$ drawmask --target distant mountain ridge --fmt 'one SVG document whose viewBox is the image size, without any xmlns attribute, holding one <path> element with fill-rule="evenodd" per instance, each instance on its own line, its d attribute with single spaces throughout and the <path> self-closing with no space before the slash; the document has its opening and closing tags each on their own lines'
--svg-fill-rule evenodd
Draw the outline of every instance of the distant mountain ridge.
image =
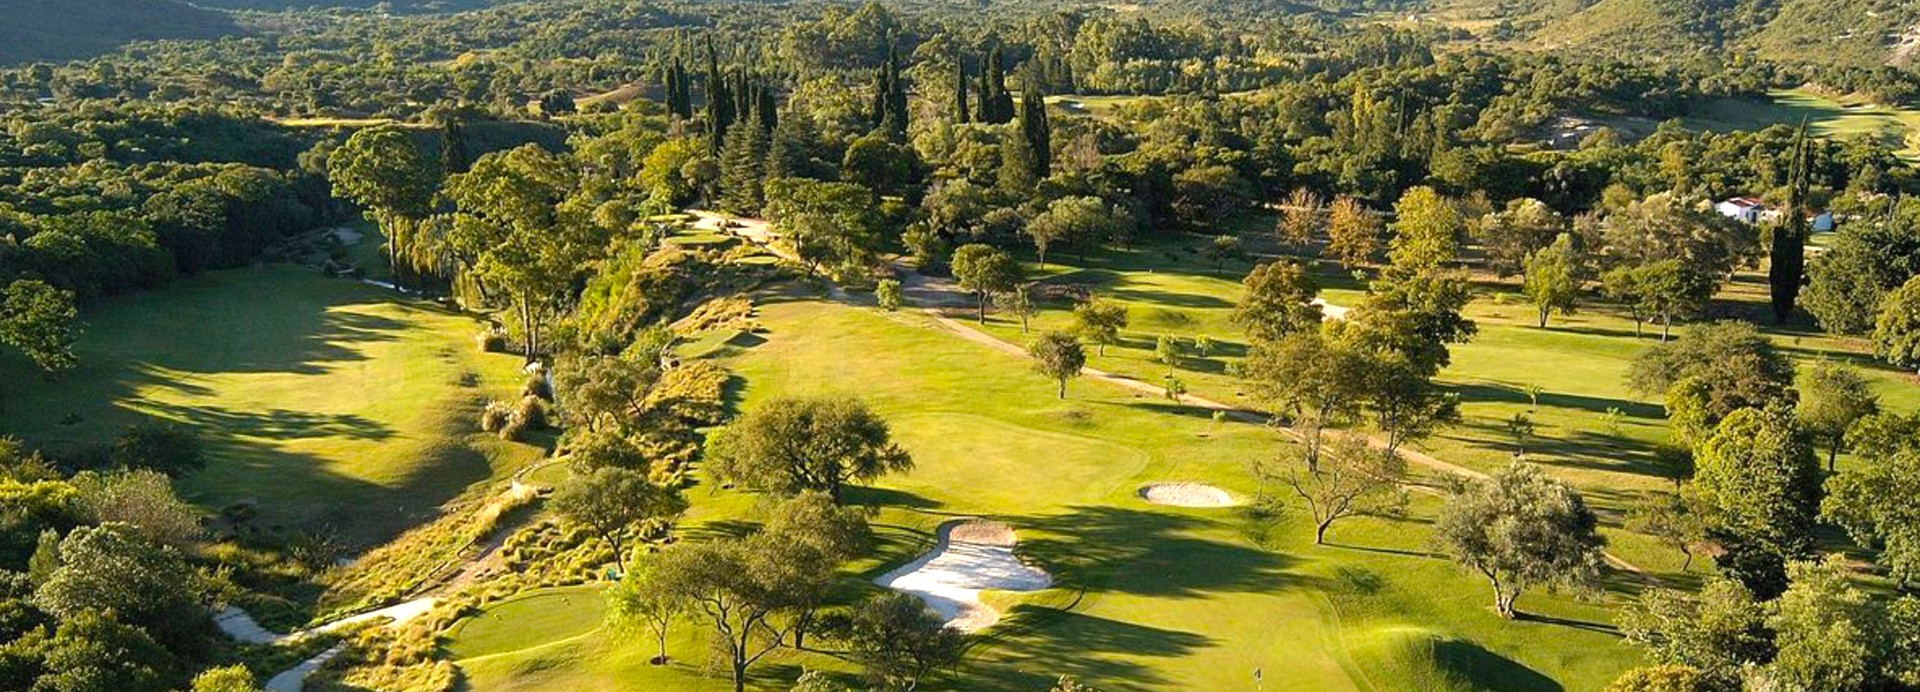
<svg viewBox="0 0 1920 692">
<path fill-rule="evenodd" d="M 188 5 L 174 0 L 0 0 L 0 65 L 40 61 L 68 61 L 109 52 L 128 43 L 143 40 L 209 38 L 239 32 L 232 18 L 225 14 Z"/>
</svg>

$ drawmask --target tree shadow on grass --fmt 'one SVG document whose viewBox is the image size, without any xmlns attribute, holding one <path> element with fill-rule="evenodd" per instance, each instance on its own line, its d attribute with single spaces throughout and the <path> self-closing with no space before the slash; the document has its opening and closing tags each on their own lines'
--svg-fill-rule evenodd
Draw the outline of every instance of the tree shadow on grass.
<svg viewBox="0 0 1920 692">
<path fill-rule="evenodd" d="M 1135 685 L 1178 684 L 1147 663 L 1132 658 L 1178 658 L 1217 642 L 1205 634 L 1149 626 L 1067 610 L 1022 604 L 1013 608 L 983 642 L 994 646 L 983 656 L 976 656 L 964 676 L 971 684 L 996 689 L 1047 689 L 1062 675 L 1071 675 L 1083 681 L 1126 681 Z"/>
<path fill-rule="evenodd" d="M 1611 409 L 1618 409 L 1628 416 L 1644 419 L 1657 420 L 1664 417 L 1663 409 L 1658 405 L 1626 399 L 1592 396 L 1565 392 L 1543 391 L 1539 396 L 1539 405 L 1552 407 L 1583 410 L 1603 414 Z M 1459 395 L 1462 403 L 1492 402 L 1515 404 L 1533 404 L 1522 387 L 1508 383 L 1493 381 L 1482 383 L 1448 383 L 1445 388 Z"/>
<path fill-rule="evenodd" d="M 1528 622 L 1533 622 L 1587 631 L 1619 636 L 1620 632 L 1617 626 L 1611 624 L 1564 618 L 1520 610 L 1515 616 L 1516 620 Z"/>
<path fill-rule="evenodd" d="M 1158 511 L 1117 507 L 1076 505 L 1059 515 L 1008 518 L 1009 523 L 1024 532 L 1018 550 L 1054 574 L 1058 582 L 1092 590 L 1171 598 L 1200 598 L 1211 592 L 1267 591 L 1310 584 L 1311 577 L 1288 572 L 1295 562 L 1293 558 L 1247 545 L 1195 535 L 1206 529 L 1235 531 L 1226 521 Z"/>
<path fill-rule="evenodd" d="M 392 438 L 396 433 L 388 426 L 356 414 L 325 414 L 276 408 L 265 411 L 243 411 L 207 406 L 192 406 L 147 401 L 138 405 L 141 409 L 171 420 L 180 421 L 201 430 L 222 430 L 251 437 L 285 440 L 333 437 L 350 439 L 379 441 Z"/>
<path fill-rule="evenodd" d="M 1433 656 L 1438 667 L 1463 679 L 1476 689 L 1520 691 L 1557 692 L 1564 689 L 1558 682 L 1520 663 L 1465 640 L 1446 638 L 1434 642 Z M 1529 618 L 1522 613 L 1521 619 Z"/>
</svg>

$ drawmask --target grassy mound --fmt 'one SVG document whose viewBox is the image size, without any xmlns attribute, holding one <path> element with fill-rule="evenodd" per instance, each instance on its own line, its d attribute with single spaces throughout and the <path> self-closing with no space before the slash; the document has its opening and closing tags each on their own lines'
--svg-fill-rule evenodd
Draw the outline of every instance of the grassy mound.
<svg viewBox="0 0 1920 692">
<path fill-rule="evenodd" d="M 1407 625 L 1380 625 L 1349 637 L 1349 654 L 1370 683 L 1377 689 L 1414 689 L 1431 691 L 1464 692 L 1484 690 L 1560 690 L 1558 683 L 1527 668 L 1467 641 L 1443 635 L 1422 627 Z"/>
</svg>

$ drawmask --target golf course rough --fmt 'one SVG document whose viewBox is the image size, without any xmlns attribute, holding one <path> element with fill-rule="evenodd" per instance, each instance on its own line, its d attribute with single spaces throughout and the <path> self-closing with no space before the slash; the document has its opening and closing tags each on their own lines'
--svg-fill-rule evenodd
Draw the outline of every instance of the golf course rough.
<svg viewBox="0 0 1920 692">
<path fill-rule="evenodd" d="M 1049 573 L 1022 562 L 1012 551 L 1017 539 L 1011 527 L 995 521 L 968 519 L 949 522 L 941 526 L 937 545 L 926 554 L 877 578 L 876 584 L 918 596 L 943 617 L 948 627 L 964 632 L 974 632 L 992 625 L 1000 619 L 998 611 L 982 602 L 979 595 L 986 590 L 1037 591 L 1053 585 Z"/>
</svg>

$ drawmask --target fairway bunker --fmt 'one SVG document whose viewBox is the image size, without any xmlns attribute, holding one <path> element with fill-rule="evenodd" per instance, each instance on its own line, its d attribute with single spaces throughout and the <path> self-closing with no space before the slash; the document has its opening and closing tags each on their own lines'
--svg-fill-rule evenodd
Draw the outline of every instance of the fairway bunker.
<svg viewBox="0 0 1920 692">
<path fill-rule="evenodd" d="M 972 519 L 949 522 L 940 527 L 938 544 L 927 554 L 876 579 L 878 585 L 918 596 L 943 617 L 948 627 L 964 632 L 977 631 L 996 623 L 1000 612 L 980 601 L 980 593 L 986 590 L 1035 591 L 1049 587 L 1052 582 L 1050 575 L 1021 561 L 1012 551 L 1017 540 L 1011 527 L 999 522 Z"/>
<path fill-rule="evenodd" d="M 1224 490 L 1214 486 L 1187 482 L 1159 483 L 1144 486 L 1137 492 L 1144 501 L 1154 504 L 1183 507 L 1212 508 L 1229 507 L 1238 504 L 1231 494 Z"/>
</svg>

